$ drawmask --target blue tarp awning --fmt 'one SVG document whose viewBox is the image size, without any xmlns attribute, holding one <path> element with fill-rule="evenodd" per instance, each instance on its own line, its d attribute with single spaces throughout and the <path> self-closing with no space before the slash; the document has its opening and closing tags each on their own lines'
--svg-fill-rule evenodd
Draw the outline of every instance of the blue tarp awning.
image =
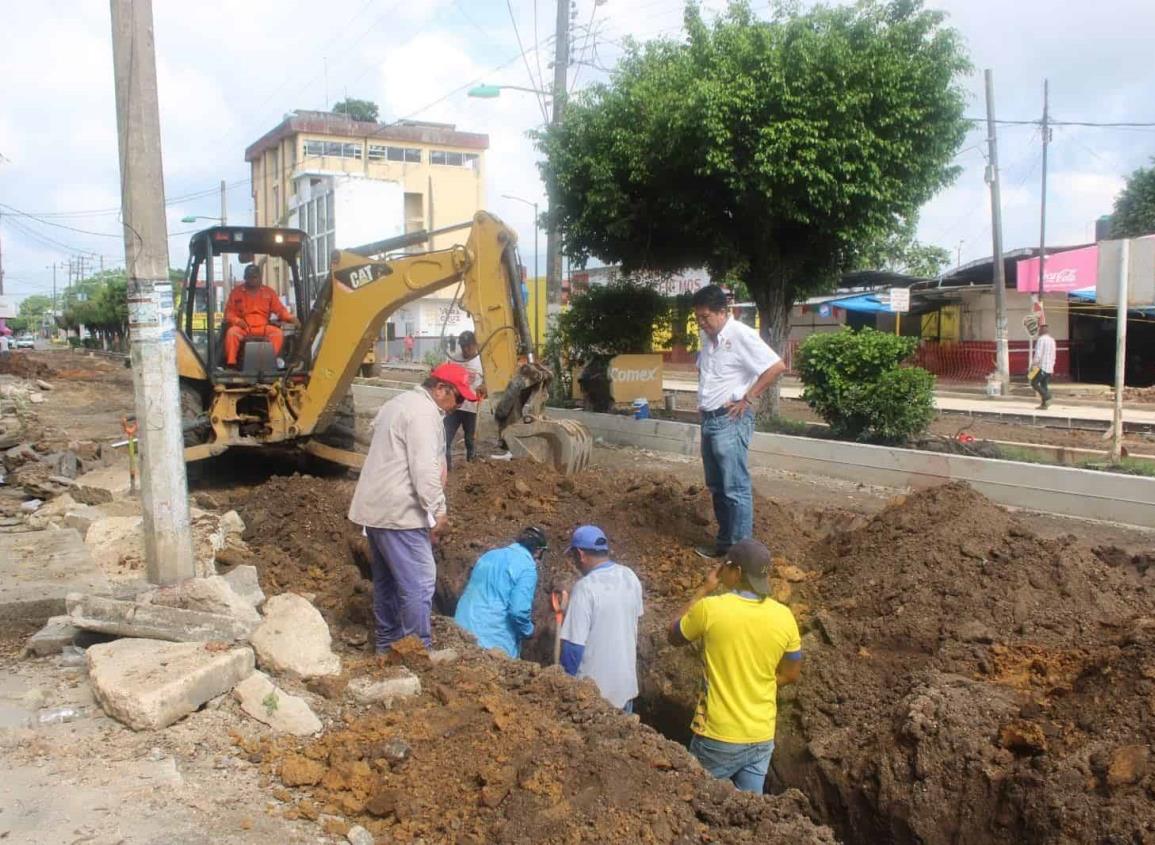
<svg viewBox="0 0 1155 845">
<path fill-rule="evenodd" d="M 870 313 L 889 312 L 888 306 L 881 303 L 875 294 L 864 294 L 844 299 L 827 302 L 830 306 L 863 313 Z"/>
</svg>

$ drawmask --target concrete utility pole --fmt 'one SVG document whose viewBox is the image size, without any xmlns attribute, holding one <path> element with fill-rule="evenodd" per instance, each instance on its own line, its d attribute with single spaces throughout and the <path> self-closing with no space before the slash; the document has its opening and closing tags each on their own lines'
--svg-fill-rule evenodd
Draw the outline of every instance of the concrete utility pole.
<svg viewBox="0 0 1155 845">
<path fill-rule="evenodd" d="M 569 53 L 570 0 L 557 0 L 555 52 L 551 124 L 555 126 L 561 123 L 565 106 Z M 561 300 L 562 267 L 561 238 L 556 222 L 557 196 L 556 186 L 551 181 L 547 186 L 550 203 L 550 223 L 547 233 L 547 302 L 549 306 L 560 306 Z"/>
<path fill-rule="evenodd" d="M 4 295 L 4 273 L 3 264 L 2 241 L 2 233 L 0 233 L 0 296 Z M 2 220 L 2 215 L 0 215 L 0 220 Z"/>
<path fill-rule="evenodd" d="M 151 0 L 110 0 L 111 10 L 121 182 L 132 369 L 141 458 L 141 484 L 147 576 L 151 583 L 170 584 L 195 576 L 195 566 L 190 529 L 177 370 L 172 286 L 168 276 L 168 253 Z"/>
<path fill-rule="evenodd" d="M 1131 239 L 1122 239 L 1121 244 L 1121 253 L 1119 261 L 1116 313 L 1116 325 L 1117 329 L 1116 342 L 1113 417 L 1111 433 L 1111 462 L 1117 464 L 1121 461 L 1123 434 L 1123 396 L 1125 388 L 1126 344 L 1128 318 L 1129 282 L 1131 250 Z"/>
<path fill-rule="evenodd" d="M 1005 299 L 1005 271 L 1003 250 L 1001 200 L 998 161 L 993 76 L 992 69 L 986 69 L 985 73 L 989 158 L 987 180 L 990 186 L 995 305 L 996 315 L 995 333 L 996 351 L 996 372 L 1003 395 L 1008 395 L 1010 388 L 1008 327 Z"/>
</svg>

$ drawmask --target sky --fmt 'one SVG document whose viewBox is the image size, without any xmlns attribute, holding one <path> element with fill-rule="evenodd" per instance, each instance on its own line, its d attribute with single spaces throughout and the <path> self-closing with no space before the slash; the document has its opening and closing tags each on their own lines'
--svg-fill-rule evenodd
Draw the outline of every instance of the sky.
<svg viewBox="0 0 1155 845">
<path fill-rule="evenodd" d="M 542 108 L 534 94 L 507 90 L 497 99 L 470 99 L 464 92 L 478 82 L 538 88 L 550 86 L 555 4 L 541 0 L 231 0 L 153 0 L 171 265 L 184 266 L 191 229 L 180 217 L 219 215 L 219 182 L 226 180 L 230 223 L 251 223 L 253 210 L 244 148 L 295 109 L 324 109 L 347 95 L 378 102 L 382 121 L 409 118 L 454 123 L 460 130 L 488 133 L 487 207 L 518 230 L 523 261 L 533 267 L 533 215 L 529 206 L 506 195 L 546 205 L 529 131 L 542 124 Z M 0 48 L 0 232 L 6 293 L 15 298 L 52 291 L 54 266 L 61 291 L 68 273 L 61 265 L 82 255 L 88 267 L 123 265 L 109 5 L 105 0 L 6 1 Z M 1043 79 L 1049 79 L 1053 120 L 1091 122 L 1155 122 L 1155 76 L 1149 71 L 1155 24 L 1148 0 L 1059 3 L 1047 0 L 928 0 L 928 6 L 946 11 L 966 42 L 976 71 L 965 82 L 971 94 L 969 116 L 985 117 L 982 69 L 993 69 L 999 119 L 1036 121 L 1042 113 Z M 1057 126 L 1049 150 L 1047 241 L 1049 247 L 1093 241 L 1094 219 L 1108 212 L 1127 175 L 1155 156 L 1155 129 Z M 576 0 L 570 89 L 604 80 L 622 51 L 622 38 L 679 37 L 683 0 Z M 956 159 L 962 174 L 921 211 L 919 239 L 945 247 L 961 262 L 991 254 L 990 199 L 985 181 L 985 127 L 975 127 Z M 1005 248 L 1038 245 L 1042 144 L 1037 125 L 999 127 Z M 724 7 L 724 0 L 705 0 L 707 14 Z M 768 14 L 766 0 L 756 0 L 755 13 Z"/>
</svg>

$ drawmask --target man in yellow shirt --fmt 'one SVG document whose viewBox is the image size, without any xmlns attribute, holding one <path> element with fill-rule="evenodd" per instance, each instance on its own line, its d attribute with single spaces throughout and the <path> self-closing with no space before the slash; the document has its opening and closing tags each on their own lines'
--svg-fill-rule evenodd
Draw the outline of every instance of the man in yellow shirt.
<svg viewBox="0 0 1155 845">
<path fill-rule="evenodd" d="M 774 746 L 777 686 L 793 683 L 800 677 L 802 657 L 799 630 L 790 609 L 768 597 L 771 554 L 764 544 L 748 538 L 733 545 L 726 554 L 724 563 L 710 574 L 669 628 L 669 642 L 679 646 L 701 641 L 704 678 L 691 728 L 694 734 L 689 749 L 712 776 L 731 779 L 740 790 L 762 793 Z M 725 594 L 710 596 L 720 586 L 727 588 Z"/>
</svg>

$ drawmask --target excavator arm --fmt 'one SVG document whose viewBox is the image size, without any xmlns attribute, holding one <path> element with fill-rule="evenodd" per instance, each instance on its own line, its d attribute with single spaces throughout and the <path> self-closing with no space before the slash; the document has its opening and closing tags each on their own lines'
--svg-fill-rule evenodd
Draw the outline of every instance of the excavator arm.
<svg viewBox="0 0 1155 845">
<path fill-rule="evenodd" d="M 328 307 L 316 309 L 302 330 L 302 354 L 315 347 L 307 388 L 289 394 L 289 406 L 302 437 L 325 430 L 351 385 L 359 365 L 389 316 L 406 303 L 461 282 L 463 306 L 474 322 L 487 388 L 493 402 L 500 435 L 514 454 L 554 465 L 562 473 L 578 472 L 588 464 L 593 442 L 587 429 L 571 421 L 546 419 L 543 409 L 552 375 L 549 370 L 533 361 L 528 324 L 520 292 L 515 233 L 494 216 L 480 211 L 473 220 L 466 246 L 381 260 L 363 253 L 382 251 L 389 241 L 335 254 L 329 281 L 317 299 Z M 335 450 L 317 445 L 311 451 L 339 460 Z M 304 362 L 289 362 L 288 378 Z"/>
</svg>

